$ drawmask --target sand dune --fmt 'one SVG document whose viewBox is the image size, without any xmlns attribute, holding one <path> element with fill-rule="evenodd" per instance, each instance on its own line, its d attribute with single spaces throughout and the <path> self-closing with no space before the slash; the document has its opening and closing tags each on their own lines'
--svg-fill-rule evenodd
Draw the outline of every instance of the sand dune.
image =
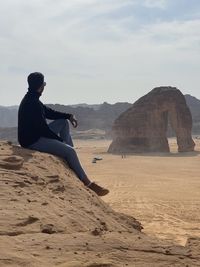
<svg viewBox="0 0 200 267">
<path fill-rule="evenodd" d="M 0 266 L 30 266 L 95 267 L 150 266 L 200 266 L 198 231 L 199 226 L 198 207 L 199 202 L 198 185 L 198 176 L 194 180 L 194 175 L 197 171 L 198 154 L 179 157 L 175 154 L 169 157 L 165 156 L 127 156 L 124 160 L 119 156 L 105 154 L 107 142 L 81 142 L 76 143 L 78 152 L 89 174 L 102 184 L 110 187 L 111 193 L 102 200 L 82 185 L 74 175 L 61 160 L 51 155 L 25 150 L 5 142 L 0 143 Z M 100 153 L 104 160 L 91 164 L 92 157 Z M 189 234 L 195 237 L 188 240 L 184 247 L 174 242 L 184 243 Z M 194 160 L 192 173 L 187 162 Z M 141 221 L 144 226 L 143 232 L 141 232 L 141 224 L 137 221 Z M 162 237 L 169 240 L 160 240 L 155 236 Z M 186 180 L 186 175 L 190 174 L 190 181 Z M 174 179 L 177 184 L 172 184 Z M 180 173 L 180 165 L 183 169 Z M 185 184 L 182 183 L 185 176 Z M 111 207 L 106 202 L 110 203 Z"/>
</svg>

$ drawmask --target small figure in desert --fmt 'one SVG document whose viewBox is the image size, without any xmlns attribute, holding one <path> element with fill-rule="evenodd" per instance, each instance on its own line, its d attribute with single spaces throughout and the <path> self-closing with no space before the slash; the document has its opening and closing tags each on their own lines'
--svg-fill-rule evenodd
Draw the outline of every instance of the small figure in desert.
<svg viewBox="0 0 200 267">
<path fill-rule="evenodd" d="M 75 129 L 78 124 L 77 120 L 73 114 L 70 114 L 56 111 L 44 105 L 39 99 L 43 92 L 46 85 L 43 74 L 39 72 L 34 72 L 29 75 L 27 79 L 28 83 L 28 91 L 20 103 L 18 114 L 18 139 L 19 143 L 22 147 L 55 155 L 65 160 L 69 166 L 83 183 L 86 186 L 95 192 L 98 196 L 103 196 L 109 193 L 109 190 L 90 180 L 82 167 L 75 150 L 73 146 L 73 142 L 70 133 L 69 121 Z M 46 119 L 54 120 L 48 124 Z"/>
</svg>

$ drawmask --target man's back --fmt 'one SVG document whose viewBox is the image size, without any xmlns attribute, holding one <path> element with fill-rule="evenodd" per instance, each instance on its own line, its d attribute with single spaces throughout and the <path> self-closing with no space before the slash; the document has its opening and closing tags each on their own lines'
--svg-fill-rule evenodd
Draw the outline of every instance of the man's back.
<svg viewBox="0 0 200 267">
<path fill-rule="evenodd" d="M 18 116 L 18 140 L 21 146 L 26 147 L 30 146 L 37 141 L 40 137 L 44 137 L 57 140 L 62 142 L 63 140 L 50 129 L 45 118 L 54 120 L 55 119 L 70 119 L 71 114 L 59 112 L 51 109 L 45 106 L 38 98 L 42 95 L 35 91 L 29 90 L 28 92 L 22 100 L 19 107 Z"/>
<path fill-rule="evenodd" d="M 26 147 L 35 142 L 40 137 L 40 133 L 37 131 L 39 130 L 37 124 L 37 116 L 38 112 L 41 113 L 41 107 L 39 99 L 39 96 L 35 93 L 28 92 L 24 97 L 21 102 L 19 107 L 18 116 L 18 140 L 21 146 Z"/>
</svg>

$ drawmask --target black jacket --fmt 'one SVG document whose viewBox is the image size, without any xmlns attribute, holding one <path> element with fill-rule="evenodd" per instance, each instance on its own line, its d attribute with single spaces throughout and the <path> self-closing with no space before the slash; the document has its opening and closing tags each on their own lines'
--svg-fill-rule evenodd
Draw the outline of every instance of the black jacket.
<svg viewBox="0 0 200 267">
<path fill-rule="evenodd" d="M 50 119 L 52 120 L 64 118 L 65 119 L 70 119 L 71 114 L 62 113 L 62 112 L 55 111 L 47 107 L 39 100 L 40 94 L 36 92 L 29 91 L 24 97 L 21 102 L 19 107 L 18 116 L 18 141 L 22 147 L 27 147 L 32 144 L 36 142 L 40 137 L 44 137 L 61 141 L 64 141 L 60 137 L 53 132 L 48 126 L 46 119 Z"/>
</svg>

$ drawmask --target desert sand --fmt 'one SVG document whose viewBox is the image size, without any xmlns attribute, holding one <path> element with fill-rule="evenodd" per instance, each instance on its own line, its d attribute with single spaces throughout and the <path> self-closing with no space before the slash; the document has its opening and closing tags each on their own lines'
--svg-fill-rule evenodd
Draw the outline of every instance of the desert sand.
<svg viewBox="0 0 200 267">
<path fill-rule="evenodd" d="M 119 155 L 112 155 L 106 153 L 110 141 L 74 141 L 78 154 L 84 167 L 91 178 L 110 189 L 110 194 L 101 199 L 83 185 L 59 158 L 50 155 L 23 149 L 6 142 L 0 142 L 0 266 L 61 267 L 94 267 L 153 266 L 200 266 L 200 236 L 199 232 L 200 224 L 199 206 L 200 202 L 200 185 L 199 178 L 200 144 L 197 139 L 196 152 L 180 154 L 176 152 L 175 140 L 170 140 L 171 154 L 154 154 L 126 155 L 124 159 Z M 99 155 L 102 159 L 92 164 L 92 158 Z"/>
<path fill-rule="evenodd" d="M 185 153 L 177 153 L 177 148 L 176 139 L 172 138 L 169 141 L 171 153 L 162 153 L 142 154 L 128 155 L 124 158 L 120 155 L 113 155 L 105 153 L 111 141 L 78 141 L 77 146 L 79 155 L 90 177 L 101 183 L 110 189 L 110 194 L 103 199 L 110 204 L 113 209 L 133 216 L 139 220 L 144 227 L 144 232 L 152 236 L 156 236 L 162 239 L 168 240 L 177 244 L 185 245 L 188 237 L 193 236 L 200 237 L 200 140 L 194 138 L 196 145 L 195 152 Z M 95 164 L 91 164 L 91 157 L 98 155 L 104 159 Z"/>
</svg>

